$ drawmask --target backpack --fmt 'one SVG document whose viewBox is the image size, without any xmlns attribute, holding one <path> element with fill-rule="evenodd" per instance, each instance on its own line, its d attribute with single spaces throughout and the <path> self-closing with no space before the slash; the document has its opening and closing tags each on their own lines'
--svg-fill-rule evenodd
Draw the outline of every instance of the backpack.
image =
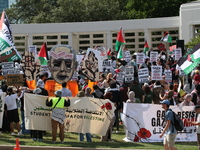
<svg viewBox="0 0 200 150">
<path fill-rule="evenodd" d="M 172 121 L 173 126 L 174 126 L 177 131 L 182 131 L 184 128 L 184 124 L 182 120 L 180 118 L 175 112 L 171 110 L 173 114 L 174 118 L 174 122 Z"/>
</svg>

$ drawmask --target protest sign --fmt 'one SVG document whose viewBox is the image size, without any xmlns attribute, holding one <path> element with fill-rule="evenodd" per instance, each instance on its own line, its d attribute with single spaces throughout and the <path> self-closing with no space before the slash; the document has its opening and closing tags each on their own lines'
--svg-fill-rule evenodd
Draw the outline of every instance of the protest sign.
<svg viewBox="0 0 200 150">
<path fill-rule="evenodd" d="M 2 73 L 5 77 L 7 74 L 20 74 L 20 70 L 19 70 L 14 67 L 14 63 L 12 62 L 3 62 L 1 63 L 2 65 Z"/>
<path fill-rule="evenodd" d="M 76 71 L 81 70 L 82 64 L 83 66 L 84 55 L 76 55 L 76 59 L 78 63 L 77 69 L 78 70 Z"/>
<path fill-rule="evenodd" d="M 25 53 L 22 58 L 22 67 L 25 77 L 26 80 L 28 81 L 35 80 L 39 77 L 40 73 L 40 64 L 39 66 L 36 62 L 35 64 L 35 56 L 34 58 L 33 53 L 25 52 Z"/>
<path fill-rule="evenodd" d="M 162 66 L 151 66 L 151 79 L 154 80 L 162 80 Z"/>
<path fill-rule="evenodd" d="M 153 62 L 157 62 L 158 56 L 158 52 L 151 51 L 150 54 L 150 62 L 152 63 Z"/>
<path fill-rule="evenodd" d="M 116 77 L 116 81 L 119 83 L 120 83 L 121 86 L 124 82 L 125 77 L 124 76 L 124 72 L 118 72 Z"/>
<path fill-rule="evenodd" d="M 164 73 L 165 77 L 165 81 L 168 82 L 172 82 L 172 71 L 170 70 L 165 70 Z"/>
<path fill-rule="evenodd" d="M 1 92 L 0 95 L 0 128 L 2 128 L 3 121 L 4 107 L 4 103 L 5 93 Z"/>
<path fill-rule="evenodd" d="M 186 75 L 190 73 L 195 67 L 199 65 L 200 61 L 200 43 L 198 44 L 192 48 L 193 49 L 188 48 L 185 55 L 179 59 L 178 64 L 182 70 L 183 70 Z"/>
<path fill-rule="evenodd" d="M 131 142 L 135 141 L 146 142 L 159 142 L 163 141 L 163 139 L 159 137 L 163 129 L 163 127 L 165 120 L 165 112 L 162 108 L 161 105 L 149 104 L 124 103 L 123 113 L 122 115 L 122 119 L 125 131 L 126 136 L 127 137 L 123 140 Z M 176 141 L 196 141 L 196 126 L 191 124 L 187 123 L 187 121 L 195 121 L 196 119 L 196 115 L 194 111 L 194 106 L 185 106 L 181 107 L 175 106 L 170 106 L 171 109 L 183 120 L 184 124 L 184 130 L 179 132 L 176 137 Z"/>
<path fill-rule="evenodd" d="M 100 52 L 101 59 L 104 60 L 108 58 L 107 56 L 107 52 L 105 47 L 103 46 L 99 46 L 101 47 L 97 47 L 96 50 Z"/>
<path fill-rule="evenodd" d="M 145 61 L 145 57 L 144 53 L 137 53 L 137 58 L 136 56 L 137 64 L 143 64 Z"/>
<path fill-rule="evenodd" d="M 175 56 L 175 60 L 179 60 L 182 56 L 182 52 L 181 48 L 177 48 L 179 49 L 174 49 Z"/>
<path fill-rule="evenodd" d="M 129 83 L 134 80 L 134 67 L 132 66 L 127 66 L 129 67 L 125 67 L 124 76 L 126 84 L 127 83 Z"/>
<path fill-rule="evenodd" d="M 149 73 L 148 68 L 143 68 L 138 70 L 138 74 L 139 82 L 141 83 L 145 83 L 149 81 Z"/>
<path fill-rule="evenodd" d="M 97 134 L 101 135 L 105 135 L 111 120 L 113 117 L 115 108 L 113 103 L 109 100 L 104 100 L 86 97 L 76 97 L 72 98 L 71 96 L 70 101 L 70 106 L 66 108 L 65 130 L 66 132 L 89 133 Z M 52 107 L 50 107 L 50 108 L 46 106 L 46 96 L 25 93 L 24 95 L 25 115 L 26 120 L 25 121 L 25 125 L 26 129 L 35 130 L 40 130 L 51 131 L 51 115 Z"/>
<path fill-rule="evenodd" d="M 12 32 L 7 15 L 6 14 L 4 10 L 2 13 L 0 25 L 1 30 L 0 35 L 0 51 L 1 53 L 0 62 L 2 62 L 6 60 L 12 62 L 15 60 L 20 60 L 21 58 L 21 57 L 14 45 L 13 36 L 12 37 Z"/>
<path fill-rule="evenodd" d="M 99 79 L 99 72 L 103 71 L 102 70 L 102 68 L 103 60 L 101 59 L 100 52 L 96 50 L 88 48 L 86 55 L 86 57 L 84 59 L 82 68 L 82 72 L 84 76 L 86 76 L 89 80 L 94 81 L 98 81 Z"/>
<path fill-rule="evenodd" d="M 131 56 L 130 51 L 126 50 L 127 51 L 123 51 L 123 55 L 124 53 L 123 58 L 126 62 L 127 62 L 131 61 Z"/>
<path fill-rule="evenodd" d="M 29 52 L 36 54 L 37 54 L 37 49 L 36 45 L 29 45 Z"/>
<path fill-rule="evenodd" d="M 104 60 L 103 63 L 103 71 L 104 73 L 108 73 L 112 72 L 113 74 L 114 70 L 112 66 L 112 62 L 108 60 Z"/>
<path fill-rule="evenodd" d="M 7 86 L 23 86 L 24 84 L 23 83 L 24 79 L 23 78 L 23 74 L 7 74 L 6 78 L 7 80 Z"/>
</svg>

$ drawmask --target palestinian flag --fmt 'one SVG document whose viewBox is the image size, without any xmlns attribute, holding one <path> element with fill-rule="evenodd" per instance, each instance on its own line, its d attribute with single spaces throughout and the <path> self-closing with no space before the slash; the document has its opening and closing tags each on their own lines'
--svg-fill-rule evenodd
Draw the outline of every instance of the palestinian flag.
<svg viewBox="0 0 200 150">
<path fill-rule="evenodd" d="M 110 47 L 107 51 L 107 56 L 110 60 L 111 56 L 111 49 Z"/>
<path fill-rule="evenodd" d="M 123 58 L 122 45 L 119 50 L 117 55 L 117 59 L 122 59 Z"/>
<path fill-rule="evenodd" d="M 119 50 L 122 44 L 123 46 L 125 43 L 124 36 L 123 38 L 122 28 L 121 28 L 117 35 L 116 43 L 115 50 L 118 51 L 119 51 Z"/>
<path fill-rule="evenodd" d="M 9 22 L 8 18 L 5 12 L 3 10 L 0 22 L 0 51 L 2 56 L 0 57 L 0 61 L 5 61 L 5 60 L 9 61 L 13 61 L 16 60 L 21 59 L 21 57 L 19 53 L 17 51 L 14 45 L 12 34 L 11 28 Z"/>
<path fill-rule="evenodd" d="M 146 39 L 143 52 L 146 56 L 146 52 L 149 51 L 149 48 L 147 40 Z"/>
<path fill-rule="evenodd" d="M 172 42 L 172 38 L 169 34 L 167 30 L 164 34 L 164 35 L 161 39 L 161 41 L 171 43 Z"/>
<path fill-rule="evenodd" d="M 38 55 L 38 59 L 40 60 L 40 65 L 47 65 L 47 48 L 46 43 L 42 43 L 44 44 L 42 45 L 40 51 Z"/>
<path fill-rule="evenodd" d="M 194 47 L 192 49 L 188 49 L 186 54 L 182 57 L 179 59 L 178 64 L 183 71 L 186 75 L 190 73 L 194 68 L 200 64 L 200 43 L 198 44 Z"/>
</svg>

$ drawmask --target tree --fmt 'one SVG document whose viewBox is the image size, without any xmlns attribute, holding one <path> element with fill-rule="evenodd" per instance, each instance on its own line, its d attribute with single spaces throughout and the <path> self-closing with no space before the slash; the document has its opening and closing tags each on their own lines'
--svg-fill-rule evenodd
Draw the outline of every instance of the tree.
<svg viewBox="0 0 200 150">
<path fill-rule="evenodd" d="M 187 48 L 192 48 L 198 44 L 200 43 L 200 36 L 197 36 L 193 38 L 184 46 Z"/>
<path fill-rule="evenodd" d="M 163 1 L 153 0 L 17 0 L 16 4 L 13 4 L 10 9 L 7 9 L 6 12 L 8 16 L 12 23 L 49 23 L 70 22 L 103 21 L 112 20 L 133 19 L 154 18 L 159 17 L 163 17 L 178 16 L 179 12 L 180 5 L 184 3 L 190 2 L 195 0 L 167 0 Z"/>
</svg>

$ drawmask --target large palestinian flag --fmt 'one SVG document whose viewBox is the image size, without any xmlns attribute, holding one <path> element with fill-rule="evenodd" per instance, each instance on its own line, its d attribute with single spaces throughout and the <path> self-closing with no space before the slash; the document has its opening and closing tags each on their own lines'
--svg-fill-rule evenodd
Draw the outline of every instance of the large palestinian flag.
<svg viewBox="0 0 200 150">
<path fill-rule="evenodd" d="M 5 12 L 3 10 L 0 22 L 0 55 L 3 55 L 0 57 L 0 61 L 5 61 L 5 60 L 9 61 L 13 61 L 16 60 L 21 59 L 21 57 L 17 51 L 14 45 L 12 34 L 12 32 L 10 26 L 9 21 Z"/>
<path fill-rule="evenodd" d="M 200 64 L 200 43 L 198 44 L 194 47 L 192 49 L 188 49 L 186 54 L 182 57 L 179 59 L 178 64 L 183 71 L 186 75 L 190 73 L 194 68 Z"/>
</svg>

